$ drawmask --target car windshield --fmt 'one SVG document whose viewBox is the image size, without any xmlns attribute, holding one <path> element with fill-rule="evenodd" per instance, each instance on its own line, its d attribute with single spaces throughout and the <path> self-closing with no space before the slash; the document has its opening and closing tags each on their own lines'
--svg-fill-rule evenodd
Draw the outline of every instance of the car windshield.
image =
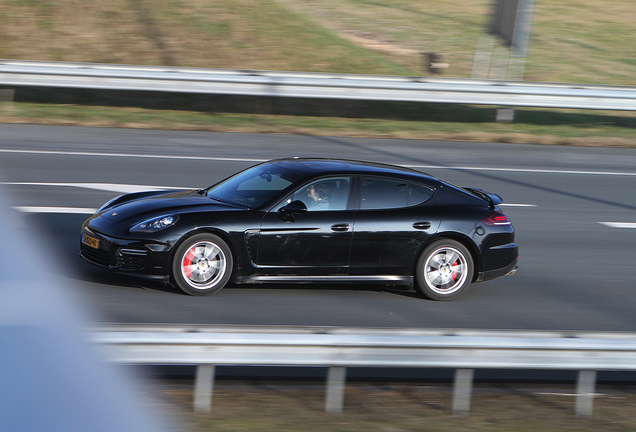
<svg viewBox="0 0 636 432">
<path fill-rule="evenodd" d="M 250 208 L 257 208 L 282 192 L 293 183 L 304 177 L 300 174 L 289 170 L 273 163 L 267 163 L 252 167 L 233 176 L 205 190 L 205 194 L 209 197 L 217 200 Z"/>
</svg>

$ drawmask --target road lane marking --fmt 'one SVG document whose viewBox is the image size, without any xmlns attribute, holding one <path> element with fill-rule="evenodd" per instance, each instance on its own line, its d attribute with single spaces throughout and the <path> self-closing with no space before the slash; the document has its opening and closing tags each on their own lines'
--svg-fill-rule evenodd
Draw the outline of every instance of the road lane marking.
<svg viewBox="0 0 636 432">
<path fill-rule="evenodd" d="M 0 153 L 42 154 L 77 156 L 110 157 L 144 158 L 155 159 L 196 160 L 234 162 L 264 162 L 268 159 L 252 158 L 220 157 L 202 156 L 153 155 L 143 154 L 119 153 L 88 152 L 68 151 L 38 150 L 4 149 L 0 149 Z M 402 164 L 401 166 L 420 169 L 441 169 L 483 171 L 514 172 L 562 174 L 597 175 L 620 176 L 636 176 L 636 172 L 595 171 L 573 170 L 535 169 L 513 168 L 475 167 L 428 165 L 414 165 Z"/>
<path fill-rule="evenodd" d="M 636 229 L 636 223 L 624 222 L 597 222 L 600 224 L 613 228 L 621 228 Z"/>
<path fill-rule="evenodd" d="M 500 203 L 502 204 L 498 204 L 498 206 L 517 207 L 537 207 L 537 205 L 531 204 L 523 204 L 505 203 Z"/>
<path fill-rule="evenodd" d="M 64 151 L 42 150 L 27 150 L 5 149 L 0 149 L 0 153 L 43 154 L 62 155 L 73 156 L 88 156 L 111 157 L 143 158 L 160 159 L 202 160 L 219 161 L 244 162 L 263 162 L 268 159 L 235 158 L 214 157 L 204 156 L 189 156 L 167 155 L 129 154 L 131 153 L 113 153 L 91 152 Z"/>
<path fill-rule="evenodd" d="M 426 165 L 403 165 L 406 167 L 412 168 L 435 169 L 465 170 L 482 171 L 516 172 L 529 173 L 567 174 L 594 175 L 626 176 L 636 176 L 636 173 L 624 172 L 602 171 L 565 170 L 541 169 L 510 168 L 479 167 L 450 167 Z"/>
<path fill-rule="evenodd" d="M 12 208 L 18 211 L 26 213 L 52 213 L 75 214 L 93 214 L 98 210 L 95 208 L 85 208 L 63 207 L 47 207 L 25 206 L 16 206 Z"/>
<path fill-rule="evenodd" d="M 74 187 L 120 193 L 129 193 L 151 191 L 185 189 L 193 189 L 191 188 L 181 188 L 162 186 L 138 185 L 121 184 L 99 183 L 50 183 L 28 182 L 0 182 L 0 184 L 11 185 L 45 186 L 64 187 Z"/>
</svg>

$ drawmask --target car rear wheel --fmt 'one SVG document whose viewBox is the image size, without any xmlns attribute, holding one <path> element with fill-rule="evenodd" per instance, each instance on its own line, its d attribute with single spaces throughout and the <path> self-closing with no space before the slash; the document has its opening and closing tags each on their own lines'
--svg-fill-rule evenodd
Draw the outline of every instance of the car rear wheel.
<svg viewBox="0 0 636 432">
<path fill-rule="evenodd" d="M 172 266 L 172 273 L 175 284 L 185 292 L 191 295 L 201 296 L 216 293 L 226 285 L 231 275 L 233 266 L 233 258 L 229 247 L 222 239 L 215 235 L 206 233 L 207 234 L 198 234 L 188 238 L 179 246 L 174 256 Z"/>
<path fill-rule="evenodd" d="M 417 286 L 422 294 L 431 300 L 452 300 L 458 297 L 471 283 L 474 270 L 473 260 L 468 250 L 459 242 L 452 240 L 439 240 L 427 247 L 421 255 L 418 261 L 416 271 L 416 278 Z"/>
</svg>

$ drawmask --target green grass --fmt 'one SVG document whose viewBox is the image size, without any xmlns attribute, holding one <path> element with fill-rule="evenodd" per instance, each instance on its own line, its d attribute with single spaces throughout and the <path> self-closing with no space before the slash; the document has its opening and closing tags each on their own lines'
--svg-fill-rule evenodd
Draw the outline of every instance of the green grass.
<svg viewBox="0 0 636 432">
<path fill-rule="evenodd" d="M 215 113 L 207 112 L 88 106 L 17 103 L 10 106 L 0 107 L 0 123 L 28 123 L 162 129 L 261 133 L 298 134 L 416 139 L 443 139 L 447 140 L 547 144 L 635 147 L 636 114 L 592 113 L 584 111 L 564 110 L 547 112 L 537 109 L 519 110 L 515 124 L 495 124 L 495 109 L 491 107 L 457 107 L 441 105 L 393 104 L 380 104 L 375 108 L 378 112 L 353 107 L 351 112 L 359 113 L 354 118 L 311 115 L 288 115 L 237 113 Z M 391 112 L 392 119 L 377 118 L 383 112 Z M 269 109 L 278 109 L 274 103 Z"/>
</svg>

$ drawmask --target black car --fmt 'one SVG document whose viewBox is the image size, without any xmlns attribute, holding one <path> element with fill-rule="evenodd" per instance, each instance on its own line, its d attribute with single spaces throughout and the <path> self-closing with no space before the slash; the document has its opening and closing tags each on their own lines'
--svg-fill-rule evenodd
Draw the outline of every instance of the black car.
<svg viewBox="0 0 636 432">
<path fill-rule="evenodd" d="M 511 221 L 497 207 L 503 200 L 497 195 L 476 189 L 460 188 L 418 171 L 384 164 L 345 160 L 292 158 L 274 160 L 253 166 L 206 189 L 133 193 L 120 196 L 105 204 L 82 225 L 80 256 L 92 264 L 114 271 L 169 281 L 190 295 L 205 295 L 217 292 L 228 283 L 303 282 L 357 282 L 412 286 L 430 299 L 451 300 L 460 295 L 471 283 L 514 273 L 517 265 L 518 250 Z"/>
</svg>

